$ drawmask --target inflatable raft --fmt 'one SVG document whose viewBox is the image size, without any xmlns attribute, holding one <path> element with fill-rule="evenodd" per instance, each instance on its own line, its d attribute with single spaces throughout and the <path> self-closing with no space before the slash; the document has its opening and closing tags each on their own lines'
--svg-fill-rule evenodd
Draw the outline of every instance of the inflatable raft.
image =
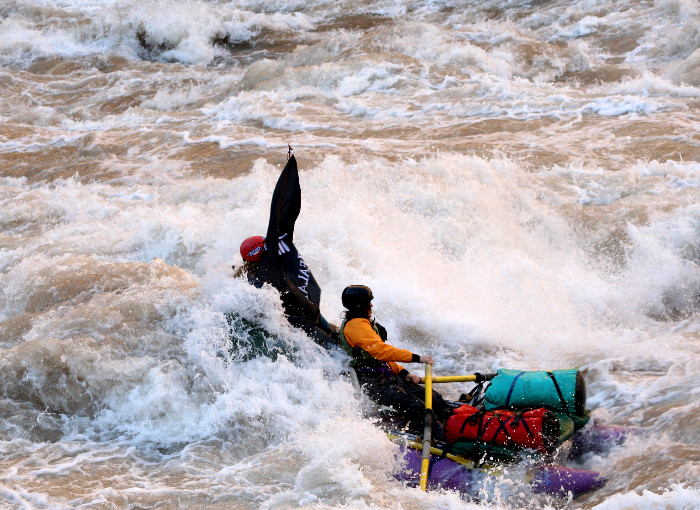
<svg viewBox="0 0 700 510">
<path fill-rule="evenodd" d="M 474 497 L 488 490 L 489 481 L 505 476 L 517 478 L 513 482 L 528 484 L 533 493 L 542 493 L 560 497 L 576 497 L 600 488 L 606 481 L 605 477 L 596 471 L 580 469 L 555 463 L 563 451 L 567 452 L 565 461 L 592 451 L 600 453 L 624 440 L 628 433 L 626 428 L 589 423 L 590 413 L 585 407 L 586 393 L 584 380 L 578 370 L 522 371 L 502 369 L 495 375 L 479 377 L 480 381 L 470 393 L 451 403 L 454 409 L 445 426 L 447 441 L 431 447 L 427 488 L 454 490 L 467 497 Z M 396 477 L 410 486 L 418 485 L 421 471 L 422 439 L 401 429 L 391 416 L 391 409 L 381 411 L 388 419 L 384 422 L 390 438 L 400 444 L 403 469 Z"/>
</svg>

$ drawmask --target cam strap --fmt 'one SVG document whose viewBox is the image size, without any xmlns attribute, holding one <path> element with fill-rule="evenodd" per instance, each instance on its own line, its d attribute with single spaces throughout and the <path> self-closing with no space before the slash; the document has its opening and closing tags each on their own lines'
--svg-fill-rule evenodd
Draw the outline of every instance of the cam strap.
<svg viewBox="0 0 700 510">
<path fill-rule="evenodd" d="M 473 400 L 473 399 L 475 395 L 483 390 L 483 382 L 479 382 L 467 395 L 469 401 Z"/>
<path fill-rule="evenodd" d="M 498 421 L 498 427 L 493 436 L 489 444 L 493 445 L 497 444 L 496 442 L 497 438 L 502 430 L 505 436 L 508 441 L 509 445 L 514 445 L 516 444 L 508 431 L 506 426 L 511 419 L 510 417 L 505 416 L 505 421 L 501 420 L 501 416 L 495 412 L 494 414 Z"/>
<path fill-rule="evenodd" d="M 510 400 L 516 383 L 518 379 L 519 378 L 524 374 L 527 372 L 523 371 L 516 375 L 513 379 L 507 396 L 504 407 L 509 407 Z"/>
<path fill-rule="evenodd" d="M 515 413 L 510 425 L 512 429 L 516 429 L 522 424 L 525 430 L 530 437 L 535 437 L 529 425 L 528 424 L 526 419 L 524 419 L 523 415 L 525 411 Z"/>
<path fill-rule="evenodd" d="M 553 373 L 548 371 L 547 373 L 550 377 L 554 385 L 562 405 L 563 409 L 567 416 L 571 419 L 572 417 L 565 399 L 560 388 L 558 383 Z"/>
</svg>

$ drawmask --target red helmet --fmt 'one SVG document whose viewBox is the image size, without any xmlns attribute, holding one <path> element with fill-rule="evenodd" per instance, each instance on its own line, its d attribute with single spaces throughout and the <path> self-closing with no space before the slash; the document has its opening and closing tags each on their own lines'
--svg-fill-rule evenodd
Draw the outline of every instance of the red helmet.
<svg viewBox="0 0 700 510">
<path fill-rule="evenodd" d="M 252 236 L 243 241 L 240 246 L 240 252 L 244 261 L 255 262 L 260 260 L 265 244 L 265 238 L 261 236 Z"/>
</svg>

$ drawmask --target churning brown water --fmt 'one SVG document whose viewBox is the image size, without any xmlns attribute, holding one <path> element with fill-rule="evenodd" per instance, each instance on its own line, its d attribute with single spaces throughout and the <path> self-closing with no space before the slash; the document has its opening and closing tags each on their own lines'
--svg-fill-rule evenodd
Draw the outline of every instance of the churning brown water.
<svg viewBox="0 0 700 510">
<path fill-rule="evenodd" d="M 697 508 L 700 502 L 700 7 L 697 0 L 615 1 L 407 0 L 345 1 L 8 0 L 0 8 L 0 507 L 65 509 L 396 508 Z M 241 239 L 265 231 L 271 194 L 290 142 L 301 168 L 303 203 L 295 242 L 323 288 L 323 315 L 339 321 L 341 291 L 346 284 L 365 283 L 374 288 L 376 317 L 388 327 L 393 343 L 434 356 L 436 374 L 488 372 L 500 367 L 530 369 L 580 367 L 588 380 L 589 407 L 601 422 L 640 427 L 642 434 L 602 455 L 586 455 L 576 466 L 601 471 L 610 479 L 605 488 L 573 501 L 533 496 L 527 486 L 503 480 L 468 502 L 451 493 L 422 493 L 393 480 L 395 448 L 372 423 L 360 417 L 360 404 L 342 373 L 345 359 L 323 351 L 285 322 L 276 292 L 256 289 L 231 277 Z M 224 314 L 238 317 L 236 338 L 230 339 Z M 452 397 L 466 388 L 444 389 Z"/>
</svg>

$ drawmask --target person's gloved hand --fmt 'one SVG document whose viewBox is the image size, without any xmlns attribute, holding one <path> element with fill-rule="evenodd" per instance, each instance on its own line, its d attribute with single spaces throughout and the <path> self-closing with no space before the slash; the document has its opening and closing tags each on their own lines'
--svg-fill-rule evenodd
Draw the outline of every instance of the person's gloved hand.
<svg viewBox="0 0 700 510">
<path fill-rule="evenodd" d="M 420 380 L 420 378 L 414 374 L 409 373 L 405 378 L 406 382 L 407 382 L 414 385 L 419 384 Z"/>
</svg>

